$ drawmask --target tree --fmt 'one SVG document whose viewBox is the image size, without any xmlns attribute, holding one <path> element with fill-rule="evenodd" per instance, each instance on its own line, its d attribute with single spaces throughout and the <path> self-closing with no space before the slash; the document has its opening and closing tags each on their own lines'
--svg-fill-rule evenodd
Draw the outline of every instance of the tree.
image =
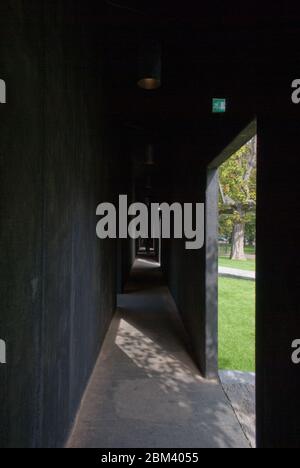
<svg viewBox="0 0 300 468">
<path fill-rule="evenodd" d="M 219 171 L 219 181 L 220 197 L 219 206 L 222 228 L 231 231 L 231 259 L 246 260 L 244 250 L 246 225 L 253 222 L 256 205 L 256 137 L 254 137 L 238 151 L 226 162 L 222 165 Z"/>
<path fill-rule="evenodd" d="M 256 214 L 255 212 L 249 214 L 249 222 L 248 220 L 245 226 L 245 241 L 246 245 L 252 246 L 252 248 L 255 244 L 256 238 Z"/>
</svg>

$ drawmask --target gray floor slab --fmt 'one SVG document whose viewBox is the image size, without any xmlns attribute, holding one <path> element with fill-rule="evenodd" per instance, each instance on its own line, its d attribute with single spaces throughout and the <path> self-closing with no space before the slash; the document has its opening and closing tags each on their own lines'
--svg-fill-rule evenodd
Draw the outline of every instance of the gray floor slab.
<svg viewBox="0 0 300 468">
<path fill-rule="evenodd" d="M 219 373 L 221 382 L 224 390 L 233 407 L 237 417 L 252 447 L 255 448 L 256 444 L 256 426 L 255 403 L 255 374 L 237 371 L 220 371 Z"/>
<path fill-rule="evenodd" d="M 72 434 L 66 447 L 79 448 L 226 448 L 249 448 L 249 443 L 244 434 L 233 410 L 219 382 L 211 382 L 204 380 L 187 352 L 187 339 L 174 303 L 168 290 L 162 283 L 158 268 L 145 261 L 136 265 L 135 274 L 128 288 L 128 293 L 119 297 L 119 305 L 83 400 Z"/>
</svg>

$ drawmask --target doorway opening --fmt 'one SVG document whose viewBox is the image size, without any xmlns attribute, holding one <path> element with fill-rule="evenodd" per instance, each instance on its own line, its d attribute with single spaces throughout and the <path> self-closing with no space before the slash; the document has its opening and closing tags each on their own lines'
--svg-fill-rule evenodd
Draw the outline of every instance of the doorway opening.
<svg viewBox="0 0 300 468">
<path fill-rule="evenodd" d="M 218 188 L 219 195 L 218 202 L 219 207 L 218 230 L 218 363 L 220 380 L 242 426 L 251 446 L 255 447 L 255 292 L 256 270 L 256 202 L 257 158 L 257 139 L 255 135 L 250 140 L 234 153 L 219 167 Z"/>
<path fill-rule="evenodd" d="M 220 154 L 208 167 L 206 194 L 206 323 L 207 328 L 206 349 L 206 376 L 219 379 L 251 447 L 256 447 L 256 404 L 255 400 L 256 384 L 255 368 L 256 340 L 256 239 L 256 201 L 257 125 L 254 119 Z"/>
<path fill-rule="evenodd" d="M 255 136 L 219 167 L 219 276 L 219 368 L 244 372 L 255 372 L 255 299 L 256 237 L 256 137 Z"/>
</svg>

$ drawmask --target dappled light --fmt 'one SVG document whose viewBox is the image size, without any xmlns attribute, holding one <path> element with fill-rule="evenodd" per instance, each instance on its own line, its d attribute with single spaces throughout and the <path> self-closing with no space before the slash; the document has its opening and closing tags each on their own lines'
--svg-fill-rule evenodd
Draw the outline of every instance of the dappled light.
<svg viewBox="0 0 300 468">
<path fill-rule="evenodd" d="M 167 353 L 164 349 L 124 320 L 121 320 L 118 334 L 116 338 L 116 344 L 136 365 L 144 370 L 149 377 L 164 377 L 160 385 L 165 391 L 172 390 L 180 393 L 182 384 L 190 384 L 202 380 L 200 376 L 195 374 L 179 360 Z"/>
<path fill-rule="evenodd" d="M 130 283 L 126 289 L 126 294 L 119 296 L 118 309 L 105 342 L 78 419 L 77 427 L 70 441 L 71 447 L 120 447 L 120 440 L 122 447 L 165 447 L 176 448 L 191 447 L 199 448 L 235 447 L 248 448 L 249 444 L 219 383 L 203 379 L 197 367 L 188 352 L 186 335 L 173 300 L 168 289 L 163 283 L 162 276 L 155 263 L 138 260 L 135 264 Z"/>
</svg>

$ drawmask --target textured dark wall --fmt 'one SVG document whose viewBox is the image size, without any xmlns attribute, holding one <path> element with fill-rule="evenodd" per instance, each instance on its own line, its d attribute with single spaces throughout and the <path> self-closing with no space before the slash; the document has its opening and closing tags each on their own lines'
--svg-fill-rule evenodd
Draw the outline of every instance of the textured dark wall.
<svg viewBox="0 0 300 468">
<path fill-rule="evenodd" d="M 185 250 L 185 239 L 163 240 L 162 255 L 162 264 L 170 289 L 175 300 L 187 331 L 190 337 L 191 349 L 203 373 L 206 371 L 205 354 L 205 250 Z M 187 147 L 183 144 L 172 151 L 173 156 L 172 179 L 169 175 L 170 185 L 169 202 L 190 203 L 205 203 L 206 174 L 205 169 L 199 162 L 198 148 Z M 184 177 L 182 177 L 182 170 L 183 164 L 185 168 Z"/>
<path fill-rule="evenodd" d="M 6 80 L 8 104 L 0 106 L 0 338 L 7 341 L 7 365 L 0 365 L 0 446 L 60 446 L 65 440 L 115 306 L 115 247 L 113 243 L 97 241 L 95 235 L 95 208 L 99 201 L 113 199 L 119 191 L 114 178 L 118 151 L 116 129 L 109 126 L 105 114 L 105 81 L 103 77 L 101 31 L 96 31 L 82 18 L 93 18 L 93 11 L 82 2 L 50 0 L 1 0 L 0 5 L 0 78 Z M 290 99 L 291 81 L 298 77 L 299 64 L 280 62 L 278 54 L 287 55 L 299 41 L 295 37 L 287 48 L 277 27 L 275 36 L 266 30 L 266 39 L 259 44 L 263 60 L 259 61 L 256 111 L 258 115 L 258 158 L 257 307 L 257 401 L 258 445 L 264 447 L 299 446 L 299 367 L 291 363 L 291 342 L 299 336 L 299 258 L 297 254 L 299 234 L 299 184 L 298 180 L 299 126 L 299 106 L 293 106 Z M 187 252 L 182 241 L 164 242 L 164 267 L 173 293 L 190 336 L 192 347 L 202 371 L 206 372 L 206 341 L 205 252 Z M 220 117 L 218 129 L 213 120 L 213 132 L 199 137 L 198 148 L 192 149 L 189 145 L 173 148 L 169 159 L 167 176 L 162 182 L 168 193 L 164 201 L 205 201 L 206 164 L 220 154 L 244 126 L 237 115 L 230 129 L 226 115 L 226 125 Z M 130 263 L 123 262 L 124 275 L 117 280 L 120 290 Z M 197 136 L 201 131 L 201 121 L 196 120 Z M 120 255 L 128 260 L 128 251 L 121 250 Z"/>
<path fill-rule="evenodd" d="M 171 291 L 177 305 L 190 339 L 191 350 L 202 373 L 208 378 L 216 378 L 218 371 L 217 335 L 217 223 L 217 205 L 218 187 L 216 178 L 213 171 L 210 175 L 207 164 L 222 154 L 224 160 L 232 154 L 225 149 L 233 152 L 241 147 L 255 133 L 255 125 L 245 126 L 245 121 L 228 122 L 224 120 L 222 124 L 222 131 L 216 132 L 216 139 L 211 145 L 205 144 L 205 138 L 200 142 L 183 142 L 172 149 L 172 165 L 169 177 L 170 183 L 169 202 L 190 203 L 205 203 L 206 210 L 205 245 L 201 250 L 186 250 L 184 240 L 163 241 L 162 260 L 163 268 Z M 243 128 L 247 129 L 240 133 Z"/>
<path fill-rule="evenodd" d="M 257 132 L 258 136 L 258 189 L 257 212 L 257 318 L 256 341 L 257 367 L 256 371 L 257 383 L 257 443 L 259 447 L 268 448 L 299 447 L 300 420 L 299 415 L 299 365 L 292 363 L 292 342 L 299 337 L 300 324 L 299 305 L 299 268 L 298 241 L 300 234 L 299 211 L 299 116 L 300 106 L 292 105 L 290 87 L 295 75 L 292 70 L 289 75 L 287 63 L 283 77 L 273 72 L 277 79 L 271 88 L 268 81 L 260 83 L 258 90 L 264 98 L 258 106 Z M 205 300 L 205 260 L 201 252 L 193 254 L 185 250 L 182 241 L 174 240 L 170 242 L 164 242 L 163 263 L 170 287 L 190 336 L 193 349 L 202 372 L 206 373 L 207 359 L 205 317 L 207 313 L 207 304 Z M 181 155 L 178 148 L 173 172 L 172 201 L 204 201 L 203 187 L 205 170 L 199 165 L 198 169 L 188 157 L 190 150 Z M 254 132 L 252 124 L 241 136 Z M 230 154 L 220 152 L 220 163 Z M 237 133 L 231 141 L 243 143 Z M 180 169 L 183 166 L 189 169 L 182 178 Z"/>
<path fill-rule="evenodd" d="M 300 288 L 299 273 L 300 267 L 298 247 L 300 233 L 299 212 L 299 116 L 285 113 L 279 117 L 274 110 L 274 115 L 262 115 L 258 120 L 258 198 L 257 221 L 257 426 L 258 447 L 270 448 L 299 448 L 300 442 L 299 390 L 300 374 L 300 366 L 292 363 L 292 342 L 300 337 L 299 292 Z"/>
<path fill-rule="evenodd" d="M 0 336 L 7 341 L 7 365 L 0 367 L 0 445 L 6 447 L 53 447 L 62 445 L 68 433 L 115 307 L 116 277 L 116 247 L 113 241 L 101 241 L 96 238 L 96 207 L 99 202 L 113 200 L 116 194 L 115 171 L 118 147 L 115 131 L 110 128 L 105 117 L 104 81 L 101 59 L 101 35 L 98 30 L 98 47 L 92 47 L 93 31 L 87 26 L 79 25 L 80 11 L 76 2 L 72 2 L 72 9 L 68 10 L 68 2 L 51 2 L 51 9 L 47 9 L 48 2 L 20 2 L 16 0 L 0 2 L 0 64 L 1 78 L 6 80 L 8 91 L 8 103 L 0 107 L 1 130 L 0 139 L 1 166 L 0 181 L 1 224 L 0 237 L 1 258 L 0 271 Z"/>
</svg>

